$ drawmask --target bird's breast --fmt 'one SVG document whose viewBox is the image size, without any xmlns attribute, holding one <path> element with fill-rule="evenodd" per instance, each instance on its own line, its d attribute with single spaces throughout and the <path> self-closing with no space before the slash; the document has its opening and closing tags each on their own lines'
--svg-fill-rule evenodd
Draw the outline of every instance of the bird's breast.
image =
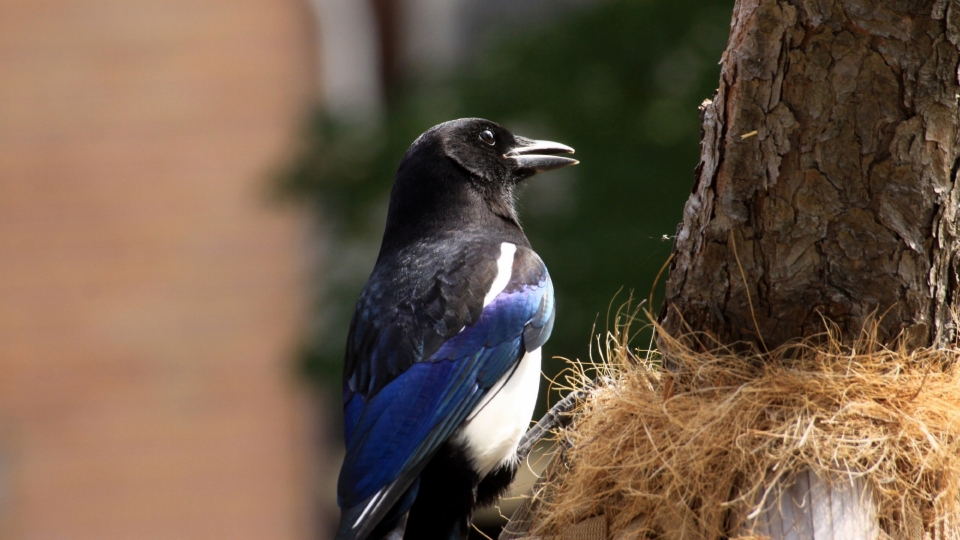
<svg viewBox="0 0 960 540">
<path fill-rule="evenodd" d="M 502 465 L 508 464 L 516 459 L 516 450 L 520 440 L 528 428 L 536 402 L 539 386 L 541 359 L 541 352 L 539 348 L 524 354 L 516 368 L 506 373 L 488 392 L 484 398 L 471 412 L 462 426 L 454 436 L 452 440 L 463 448 L 475 471 L 481 478 Z"/>
</svg>

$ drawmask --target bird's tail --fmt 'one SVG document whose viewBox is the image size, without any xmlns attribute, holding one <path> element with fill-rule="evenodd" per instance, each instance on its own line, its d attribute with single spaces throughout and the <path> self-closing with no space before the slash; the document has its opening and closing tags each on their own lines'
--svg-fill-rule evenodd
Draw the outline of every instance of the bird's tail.
<svg viewBox="0 0 960 540">
<path fill-rule="evenodd" d="M 398 497 L 395 491 L 398 486 L 394 483 L 381 490 L 353 507 L 342 509 L 335 540 L 402 540 L 406 526 L 408 513 L 416 497 L 420 481 L 416 480 Z"/>
<path fill-rule="evenodd" d="M 343 512 L 336 536 L 336 540 L 403 540 L 403 538 L 406 527 L 408 513 L 404 513 L 397 519 L 384 519 L 379 523 L 365 536 L 360 536 L 365 532 L 360 528 L 353 528 L 351 519 L 344 514 Z"/>
</svg>

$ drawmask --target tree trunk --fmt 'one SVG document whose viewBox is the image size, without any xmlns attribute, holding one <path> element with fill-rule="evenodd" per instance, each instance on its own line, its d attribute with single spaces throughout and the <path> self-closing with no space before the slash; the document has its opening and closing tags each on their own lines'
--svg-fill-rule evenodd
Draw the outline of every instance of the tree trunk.
<svg viewBox="0 0 960 540">
<path fill-rule="evenodd" d="M 958 296 L 958 131 L 960 4 L 957 0 L 737 0 L 729 43 L 723 58 L 720 87 L 713 101 L 702 106 L 703 133 L 701 163 L 678 231 L 660 322 L 674 336 L 689 331 L 706 332 L 722 344 L 751 343 L 763 350 L 823 331 L 823 318 L 836 323 L 845 339 L 853 340 L 871 315 L 881 318 L 879 339 L 889 342 L 904 332 L 914 345 L 944 344 L 956 338 L 956 328 L 951 313 Z M 878 534 L 868 486 L 832 487 L 828 481 L 803 471 L 782 503 L 766 507 L 760 521 L 773 538 L 875 538 Z"/>
<path fill-rule="evenodd" d="M 722 59 L 721 85 L 713 101 L 702 106 L 703 132 L 701 161 L 675 244 L 661 320 L 664 330 L 678 335 L 686 328 L 711 333 L 722 343 L 751 342 L 770 348 L 823 330 L 823 316 L 837 324 L 847 337 L 854 337 L 871 314 L 882 316 L 880 339 L 887 341 L 905 331 L 919 345 L 952 341 L 956 332 L 950 313 L 958 293 L 957 218 L 960 190 L 955 182 L 958 163 L 958 44 L 960 40 L 960 4 L 955 0 L 737 0 L 728 47 Z"/>
</svg>

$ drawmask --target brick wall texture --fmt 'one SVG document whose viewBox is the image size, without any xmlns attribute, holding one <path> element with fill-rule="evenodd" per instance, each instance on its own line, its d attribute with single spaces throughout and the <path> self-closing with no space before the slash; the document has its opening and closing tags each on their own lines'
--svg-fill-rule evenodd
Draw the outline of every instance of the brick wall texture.
<svg viewBox="0 0 960 540">
<path fill-rule="evenodd" d="M 0 0 L 0 540 L 298 539 L 308 537 L 309 514 L 304 421 L 290 359 L 303 307 L 300 228 L 290 209 L 269 202 L 268 175 L 282 161 L 313 91 L 315 54 L 307 3 L 295 0 Z"/>
</svg>

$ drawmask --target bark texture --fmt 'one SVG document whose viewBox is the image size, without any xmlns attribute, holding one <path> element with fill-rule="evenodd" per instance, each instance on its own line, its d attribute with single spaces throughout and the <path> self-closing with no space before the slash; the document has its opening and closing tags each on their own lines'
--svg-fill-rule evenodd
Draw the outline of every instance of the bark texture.
<svg viewBox="0 0 960 540">
<path fill-rule="evenodd" d="M 957 329 L 951 315 L 960 291 L 958 245 L 958 154 L 960 35 L 960 0 L 737 0 L 717 94 L 703 105 L 701 160 L 676 238 L 660 323 L 668 333 L 705 332 L 724 344 L 746 342 L 770 349 L 789 341 L 822 332 L 825 318 L 837 323 L 847 339 L 857 336 L 868 317 L 882 316 L 879 339 L 890 341 L 905 331 L 915 345 L 944 344 L 955 340 Z M 876 539 L 879 530 L 869 486 L 838 487 L 801 470 L 780 503 L 764 509 L 760 519 L 771 538 L 840 539 Z M 502 538 L 524 538 L 528 522 L 522 511 Z"/>
<path fill-rule="evenodd" d="M 905 330 L 917 345 L 949 342 L 957 333 L 949 313 L 958 295 L 958 132 L 960 0 L 737 0 L 728 47 L 723 57 L 720 87 L 713 100 L 702 105 L 703 134 L 701 160 L 676 238 L 661 321 L 667 331 L 675 334 L 689 329 L 711 333 L 722 343 L 753 342 L 770 347 L 823 330 L 823 316 L 839 324 L 846 336 L 854 336 L 872 313 L 883 315 L 880 338 L 890 340 Z"/>
</svg>

